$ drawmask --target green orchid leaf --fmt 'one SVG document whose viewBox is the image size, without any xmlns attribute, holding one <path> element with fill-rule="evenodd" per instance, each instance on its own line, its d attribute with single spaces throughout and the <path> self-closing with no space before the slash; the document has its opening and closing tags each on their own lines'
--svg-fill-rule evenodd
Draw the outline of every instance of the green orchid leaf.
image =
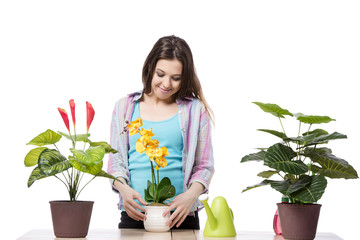
<svg viewBox="0 0 360 240">
<path fill-rule="evenodd" d="M 112 148 L 111 145 L 106 142 L 102 141 L 104 142 L 90 142 L 90 146 L 93 147 L 100 146 L 104 147 L 105 151 L 105 153 L 117 153 L 118 151 Z"/>
<path fill-rule="evenodd" d="M 76 158 L 72 156 L 69 156 L 69 161 L 71 165 L 72 166 L 76 169 L 82 172 L 91 174 L 92 175 L 102 174 L 101 173 L 103 165 L 103 161 L 102 160 L 98 162 L 94 163 L 93 161 L 91 164 L 84 164 L 84 162 L 80 161 Z"/>
<path fill-rule="evenodd" d="M 176 192 L 175 187 L 172 185 L 166 185 L 161 189 L 157 195 L 157 198 L 155 202 L 162 203 L 166 200 L 175 196 Z"/>
<path fill-rule="evenodd" d="M 103 159 L 103 158 L 105 154 L 105 150 L 102 146 L 98 146 L 96 147 L 92 147 L 88 148 L 85 152 L 81 150 L 74 149 L 70 149 L 70 150 L 74 155 L 74 156 L 78 162 L 86 166 L 90 166 L 89 167 L 97 165 L 104 160 Z"/>
<path fill-rule="evenodd" d="M 149 187 L 146 189 L 144 189 L 144 200 L 149 203 L 152 202 L 154 202 L 154 200 L 152 196 L 150 195 L 149 191 Z"/>
<path fill-rule="evenodd" d="M 277 143 L 270 147 L 267 151 L 265 155 L 264 165 L 268 166 L 277 170 L 282 171 L 286 173 L 294 174 L 298 175 L 304 173 L 308 171 L 308 167 L 301 161 L 299 160 L 295 161 L 291 160 L 298 155 L 289 147 L 279 143 Z"/>
<path fill-rule="evenodd" d="M 278 174 L 279 172 L 280 171 L 276 171 L 268 170 L 269 171 L 264 171 L 259 173 L 257 176 L 264 178 L 267 178 L 265 179 L 269 178 L 275 174 Z"/>
<path fill-rule="evenodd" d="M 285 118 L 284 115 L 287 115 L 292 116 L 294 115 L 287 110 L 282 108 L 275 104 L 266 103 L 256 102 L 252 102 L 255 104 L 260 107 L 263 111 L 271 114 L 277 117 L 284 118 Z"/>
<path fill-rule="evenodd" d="M 304 154 L 305 156 L 309 157 L 312 161 L 321 165 L 321 168 L 312 167 L 311 170 L 315 172 L 323 175 L 330 178 L 337 178 L 354 179 L 358 178 L 357 172 L 347 161 L 336 156 L 332 154 L 330 149 L 326 148 L 320 148 L 316 149 L 310 148 L 306 148 Z"/>
<path fill-rule="evenodd" d="M 61 138 L 62 136 L 59 134 L 49 129 L 44 132 L 38 135 L 30 141 L 27 145 L 31 145 L 40 146 L 48 145 L 57 143 Z"/>
<path fill-rule="evenodd" d="M 24 162 L 25 166 L 28 167 L 34 166 L 38 163 L 40 154 L 46 149 L 49 149 L 46 147 L 39 147 L 31 150 L 26 156 Z"/>
<path fill-rule="evenodd" d="M 288 139 L 287 138 L 286 134 L 285 134 L 282 132 L 277 131 L 273 130 L 263 129 L 256 129 L 259 131 L 265 132 L 271 134 L 280 138 L 284 140 Z"/>
<path fill-rule="evenodd" d="M 70 168 L 71 166 L 68 160 L 56 150 L 52 149 L 46 149 L 40 154 L 38 164 L 41 173 L 45 175 L 50 176 L 60 173 Z"/>
<path fill-rule="evenodd" d="M 157 192 L 158 192 L 165 187 L 171 185 L 171 181 L 168 177 L 164 177 L 157 186 Z"/>
<path fill-rule="evenodd" d="M 336 121 L 336 120 L 331 118 L 327 116 L 308 115 L 301 114 L 303 115 L 298 116 L 297 119 L 298 120 L 301 122 L 308 124 L 316 124 L 327 123 L 331 121 Z"/>
<path fill-rule="evenodd" d="M 241 191 L 244 192 L 245 192 L 252 189 L 264 186 L 269 185 L 271 181 L 269 180 L 263 180 L 263 181 L 257 184 L 250 186 L 243 190 Z"/>
<path fill-rule="evenodd" d="M 48 175 L 43 174 L 38 167 L 35 167 L 35 168 L 32 172 L 28 180 L 28 187 L 32 186 L 33 183 L 37 180 L 38 180 L 48 177 Z"/>
<path fill-rule="evenodd" d="M 67 134 L 60 131 L 57 132 L 66 138 L 70 140 L 73 140 L 75 137 L 75 141 L 88 142 L 88 139 L 90 136 L 89 132 L 88 134 L 76 134 L 76 139 L 74 134 L 71 139 L 70 135 Z"/>
<path fill-rule="evenodd" d="M 250 154 L 243 157 L 240 162 L 259 161 L 264 161 L 265 157 L 265 153 L 266 153 L 265 151 L 261 151 L 259 152 Z"/>
<path fill-rule="evenodd" d="M 156 185 L 157 184 L 153 183 L 149 185 L 148 188 L 149 195 L 154 198 L 155 197 L 155 193 Z"/>
<path fill-rule="evenodd" d="M 318 201 L 322 196 L 327 186 L 327 181 L 325 177 L 321 175 L 316 175 L 314 176 L 310 176 L 311 178 L 311 182 L 303 188 L 289 195 L 292 198 L 294 198 L 299 201 L 304 202 L 314 203 Z"/>
</svg>

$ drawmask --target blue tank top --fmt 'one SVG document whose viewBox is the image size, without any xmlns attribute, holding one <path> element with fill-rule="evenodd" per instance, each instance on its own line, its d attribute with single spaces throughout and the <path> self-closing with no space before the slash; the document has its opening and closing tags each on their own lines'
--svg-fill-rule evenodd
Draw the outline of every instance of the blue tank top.
<svg viewBox="0 0 360 240">
<path fill-rule="evenodd" d="M 167 177 L 170 179 L 176 190 L 176 196 L 183 193 L 184 181 L 182 167 L 182 161 L 183 141 L 178 112 L 174 116 L 169 119 L 162 121 L 148 121 L 143 119 L 143 126 L 140 128 L 148 129 L 152 128 L 152 132 L 156 135 L 151 138 L 159 140 L 159 148 L 164 146 L 168 149 L 169 155 L 165 158 L 167 161 L 167 167 L 159 169 L 159 174 L 160 182 L 163 177 Z M 138 134 L 129 137 L 129 167 L 131 187 L 141 194 L 141 195 L 144 200 L 144 189 L 146 189 L 148 179 L 151 183 L 152 174 L 151 176 L 151 165 L 149 157 L 144 153 L 141 154 L 136 151 L 135 145 L 140 135 Z M 131 120 L 133 121 L 140 117 L 139 102 L 136 100 Z M 156 170 L 155 172 L 155 178 L 156 176 Z"/>
</svg>

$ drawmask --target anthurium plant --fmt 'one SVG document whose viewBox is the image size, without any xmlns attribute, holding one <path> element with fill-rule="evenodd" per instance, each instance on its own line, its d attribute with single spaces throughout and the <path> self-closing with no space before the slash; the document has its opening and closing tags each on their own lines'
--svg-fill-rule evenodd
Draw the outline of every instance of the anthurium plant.
<svg viewBox="0 0 360 240">
<path fill-rule="evenodd" d="M 265 112 L 269 113 L 278 118 L 281 126 L 281 131 L 265 129 L 258 129 L 258 130 L 275 136 L 281 140 L 268 148 L 260 148 L 258 152 L 247 155 L 242 158 L 241 162 L 259 161 L 271 169 L 260 172 L 258 176 L 266 179 L 258 184 L 245 188 L 243 192 L 262 186 L 269 185 L 274 189 L 284 195 L 289 197 L 291 203 L 316 203 L 322 196 L 327 186 L 327 178 L 333 178 L 356 179 L 358 175 L 355 169 L 346 161 L 334 155 L 331 149 L 325 146 L 328 142 L 338 139 L 344 139 L 348 136 L 337 132 L 329 133 L 325 130 L 320 128 L 312 129 L 312 126 L 320 124 L 328 123 L 336 120 L 327 116 L 307 115 L 300 113 L 294 114 L 282 108 L 275 104 L 257 102 L 253 102 Z M 282 121 L 286 116 L 294 118 L 298 121 L 297 137 L 289 137 L 285 131 Z"/>
<path fill-rule="evenodd" d="M 127 126 L 130 136 L 137 134 L 141 135 L 140 136 L 136 143 L 136 151 L 140 153 L 145 153 L 149 158 L 151 166 L 151 171 L 152 177 L 151 181 L 147 180 L 147 187 L 144 191 L 145 201 L 154 205 L 162 205 L 167 200 L 175 196 L 175 187 L 171 184 L 171 180 L 167 177 L 162 178 L 160 182 L 159 175 L 159 169 L 167 166 L 167 162 L 164 157 L 168 156 L 168 151 L 166 147 L 159 147 L 159 141 L 156 139 L 150 139 L 155 135 L 152 130 L 140 129 L 143 124 L 141 118 L 139 118 L 134 121 L 130 122 Z"/>
<path fill-rule="evenodd" d="M 69 118 L 67 112 L 61 108 L 57 108 L 69 133 L 57 132 L 49 129 L 41 133 L 31 140 L 27 145 L 33 145 L 38 146 L 31 150 L 26 156 L 24 162 L 26 167 L 31 167 L 36 166 L 33 170 L 28 180 L 28 188 L 36 181 L 51 176 L 53 176 L 60 180 L 66 187 L 71 201 L 76 201 L 82 190 L 96 177 L 104 177 L 116 180 L 116 178 L 102 170 L 103 162 L 103 158 L 106 153 L 116 153 L 117 151 L 111 148 L 109 144 L 105 142 L 94 142 L 90 141 L 89 129 L 95 115 L 95 111 L 90 103 L 86 102 L 87 123 L 86 128 L 86 134 L 76 134 L 75 103 L 73 99 L 69 101 L 74 129 L 72 134 L 70 130 Z M 69 149 L 71 155 L 67 157 L 62 154 L 56 144 L 60 141 L 63 137 L 71 142 L 71 146 Z M 81 181 L 85 173 L 89 174 L 94 176 L 86 184 L 81 186 Z"/>
</svg>

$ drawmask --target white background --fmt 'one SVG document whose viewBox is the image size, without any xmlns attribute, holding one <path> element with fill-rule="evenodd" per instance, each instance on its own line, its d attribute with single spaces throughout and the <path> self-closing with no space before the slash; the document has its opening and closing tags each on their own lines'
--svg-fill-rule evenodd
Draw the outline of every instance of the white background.
<svg viewBox="0 0 360 240">
<path fill-rule="evenodd" d="M 79 132 L 85 132 L 85 101 L 92 102 L 96 112 L 95 118 L 90 130 L 93 140 L 109 140 L 109 129 L 113 107 L 116 101 L 128 93 L 141 89 L 141 70 L 145 58 L 157 39 L 163 36 L 174 34 L 185 39 L 192 49 L 197 70 L 206 98 L 217 116 L 213 137 L 216 171 L 210 189 L 210 203 L 215 196 L 224 196 L 234 211 L 236 231 L 272 231 L 272 219 L 281 195 L 267 186 L 241 194 L 241 190 L 262 180 L 255 175 L 264 168 L 258 163 L 239 164 L 241 157 L 251 152 L 257 147 L 267 147 L 279 139 L 255 130 L 261 128 L 281 130 L 276 118 L 261 111 L 252 101 L 276 103 L 292 112 L 302 112 L 306 114 L 328 115 L 338 121 L 320 127 L 347 134 L 348 140 L 337 140 L 331 144 L 334 154 L 347 160 L 360 172 L 359 142 L 360 130 L 359 88 L 357 84 L 360 76 L 360 4 L 356 1 L 305 1 L 154 1 L 65 1 L 39 0 L 9 1 L 0 2 L 0 40 L 1 116 L 0 120 L 1 172 L 1 239 L 15 239 L 31 229 L 52 228 L 48 201 L 68 198 L 65 187 L 55 178 L 38 181 L 28 190 L 26 184 L 32 168 L 25 168 L 23 164 L 24 157 L 31 148 L 25 144 L 39 133 L 48 129 L 66 131 L 56 107 L 62 107 L 69 111 L 68 99 L 75 98 Z M 333 232 L 347 240 L 357 239 L 360 189 L 360 180 L 329 180 L 328 187 L 320 202 L 322 207 L 318 228 L 319 232 Z M 91 223 L 91 229 L 117 228 L 119 213 L 116 206 L 118 196 L 111 192 L 107 179 L 95 179 L 83 192 L 79 199 L 95 201 Z M 285 123 L 290 135 L 296 134 L 296 126 Z M 204 210 L 200 214 L 203 228 L 206 216 Z"/>
</svg>

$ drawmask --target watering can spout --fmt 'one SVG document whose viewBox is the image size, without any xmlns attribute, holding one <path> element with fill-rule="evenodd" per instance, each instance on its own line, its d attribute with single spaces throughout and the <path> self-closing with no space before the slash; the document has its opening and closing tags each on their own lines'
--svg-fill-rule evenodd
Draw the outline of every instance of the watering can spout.
<svg viewBox="0 0 360 240">
<path fill-rule="evenodd" d="M 203 204 L 206 211 L 207 217 L 208 217 L 207 220 L 209 222 L 210 228 L 215 229 L 217 226 L 217 221 L 211 209 L 208 204 L 208 200 L 209 198 L 207 194 L 203 194 L 199 196 L 199 199 Z"/>
<path fill-rule="evenodd" d="M 203 203 L 207 216 L 207 220 L 204 231 L 204 236 L 211 237 L 235 237 L 236 235 L 235 227 L 233 221 L 233 214 L 226 201 L 224 197 L 217 197 L 213 200 L 211 208 L 209 207 L 208 200 L 209 198 L 207 194 L 203 194 L 199 196 L 199 200 Z"/>
</svg>

